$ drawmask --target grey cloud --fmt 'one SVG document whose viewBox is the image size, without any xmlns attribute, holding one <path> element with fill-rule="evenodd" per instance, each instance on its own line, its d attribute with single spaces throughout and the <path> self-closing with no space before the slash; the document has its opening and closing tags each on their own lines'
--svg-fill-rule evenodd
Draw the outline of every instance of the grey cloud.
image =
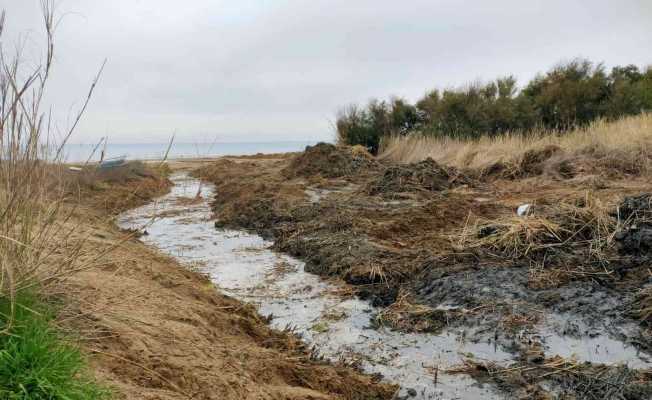
<svg viewBox="0 0 652 400">
<path fill-rule="evenodd" d="M 162 141 L 176 128 L 181 140 L 217 139 L 274 140 L 331 139 L 333 113 L 342 105 L 395 94 L 414 100 L 434 86 L 451 86 L 513 73 L 523 82 L 562 59 L 584 56 L 608 65 L 631 63 L 642 65 L 652 62 L 647 50 L 652 40 L 652 7 L 647 0 L 609 1 L 605 0 L 545 1 L 414 1 L 365 0 L 257 1 L 87 0 L 61 0 L 57 11 L 65 16 L 56 34 L 57 58 L 48 101 L 55 105 L 55 114 L 63 126 L 71 108 L 80 103 L 93 76 L 104 58 L 109 62 L 91 105 L 73 140 L 90 143 L 107 132 L 117 141 Z M 4 39 L 6 47 L 18 32 L 29 33 L 27 51 L 35 57 L 41 38 L 37 0 L 0 0 L 0 8 L 6 9 L 11 34 Z"/>
</svg>

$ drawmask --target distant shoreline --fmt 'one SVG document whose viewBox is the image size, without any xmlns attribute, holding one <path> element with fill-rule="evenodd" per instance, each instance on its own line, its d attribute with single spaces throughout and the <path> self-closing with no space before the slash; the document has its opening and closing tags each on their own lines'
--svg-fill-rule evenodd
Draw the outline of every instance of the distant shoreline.
<svg viewBox="0 0 652 400">
<path fill-rule="evenodd" d="M 172 159 L 186 160 L 207 158 L 212 159 L 224 156 L 243 156 L 261 154 L 275 154 L 302 151 L 306 146 L 316 144 L 316 141 L 286 141 L 282 142 L 256 142 L 200 144 L 190 143 L 174 143 L 167 158 Z M 123 157 L 129 160 L 154 161 L 159 161 L 163 159 L 167 149 L 168 143 L 135 144 L 127 144 L 109 143 L 105 150 L 104 159 Z M 64 147 L 65 161 L 69 163 L 97 162 L 101 157 L 102 148 L 97 148 L 97 144 L 69 144 Z"/>
</svg>

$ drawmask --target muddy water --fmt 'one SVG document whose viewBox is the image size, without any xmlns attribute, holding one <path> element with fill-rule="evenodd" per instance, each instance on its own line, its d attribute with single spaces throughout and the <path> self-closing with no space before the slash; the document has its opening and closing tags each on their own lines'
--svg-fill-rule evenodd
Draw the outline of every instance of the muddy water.
<svg viewBox="0 0 652 400">
<path fill-rule="evenodd" d="M 377 311 L 366 302 L 341 295 L 345 288 L 305 272 L 303 262 L 270 250 L 271 243 L 254 234 L 230 230 L 216 230 L 212 221 L 209 203 L 213 197 L 213 186 L 181 174 L 172 176 L 175 185 L 169 194 L 148 205 L 129 211 L 121 216 L 119 223 L 124 228 L 145 228 L 148 234 L 141 239 L 176 257 L 183 263 L 208 274 L 221 290 L 239 299 L 256 304 L 262 315 L 273 315 L 272 326 L 280 329 L 293 325 L 305 341 L 316 346 L 325 357 L 358 362 L 366 372 L 381 374 L 387 380 L 402 385 L 400 394 L 419 399 L 499 399 L 506 398 L 489 385 L 482 386 L 467 376 L 448 374 L 444 370 L 460 363 L 465 357 L 502 363 L 508 363 L 514 356 L 488 341 L 473 342 L 464 338 L 474 337 L 473 332 L 446 331 L 441 334 L 403 334 L 384 329 L 371 329 L 371 320 Z M 538 334 L 550 352 L 596 362 L 625 362 L 637 367 L 648 363 L 621 342 L 599 338 L 583 340 L 559 336 L 543 328 Z"/>
</svg>

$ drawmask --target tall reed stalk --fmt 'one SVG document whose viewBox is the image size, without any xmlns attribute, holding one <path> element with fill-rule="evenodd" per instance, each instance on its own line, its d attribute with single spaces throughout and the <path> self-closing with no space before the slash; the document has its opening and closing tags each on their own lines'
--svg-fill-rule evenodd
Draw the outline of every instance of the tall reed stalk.
<svg viewBox="0 0 652 400">
<path fill-rule="evenodd" d="M 11 308 L 5 325 L 0 327 L 0 335 L 11 331 L 16 306 L 15 301 L 21 291 L 37 286 L 43 287 L 80 267 L 79 262 L 83 241 L 68 241 L 80 230 L 70 221 L 75 209 L 67 200 L 68 189 L 63 162 L 63 147 L 77 125 L 87 105 L 99 76 L 93 82 L 85 102 L 61 140 L 56 145 L 50 115 L 43 111 L 43 100 L 51 70 L 54 52 L 53 36 L 55 24 L 52 0 L 42 0 L 43 25 L 45 29 L 45 51 L 42 61 L 34 68 L 30 70 L 20 50 L 10 54 L 2 41 L 5 24 L 5 14 L 3 10 L 0 19 L 0 301 L 9 301 Z"/>
</svg>

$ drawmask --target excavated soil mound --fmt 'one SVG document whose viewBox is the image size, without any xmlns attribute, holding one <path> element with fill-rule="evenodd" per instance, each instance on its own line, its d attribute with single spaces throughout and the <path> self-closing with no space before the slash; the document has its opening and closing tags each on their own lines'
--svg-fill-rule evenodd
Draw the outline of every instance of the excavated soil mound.
<svg viewBox="0 0 652 400">
<path fill-rule="evenodd" d="M 326 178 L 335 178 L 352 175 L 362 170 L 370 168 L 377 164 L 371 155 L 359 146 L 351 148 L 341 147 L 326 143 L 319 143 L 313 146 L 307 146 L 304 152 L 303 152 L 293 159 L 287 167 L 283 169 L 282 174 L 287 178 L 315 176 L 320 175 Z"/>
<path fill-rule="evenodd" d="M 522 176 L 541 175 L 544 171 L 544 163 L 558 153 L 562 152 L 561 148 L 555 145 L 549 145 L 541 149 L 533 150 L 529 150 L 525 152 L 520 162 L 520 172 Z"/>
<path fill-rule="evenodd" d="M 367 184 L 366 191 L 369 195 L 384 194 L 382 195 L 406 192 L 413 192 L 428 191 L 428 192 L 445 190 L 456 184 L 462 183 L 466 183 L 466 179 L 456 170 L 452 168 L 445 168 L 440 165 L 431 158 L 419 162 L 405 165 L 394 165 L 387 167 L 384 173 Z"/>
<path fill-rule="evenodd" d="M 525 152 L 517 162 L 500 160 L 490 164 L 479 171 L 479 176 L 483 178 L 509 179 L 514 180 L 522 178 L 545 175 L 562 179 L 570 179 L 576 175 L 575 167 L 572 162 L 564 157 L 564 151 L 559 146 L 553 145 L 549 145 L 539 149 L 532 149 Z"/>
</svg>

